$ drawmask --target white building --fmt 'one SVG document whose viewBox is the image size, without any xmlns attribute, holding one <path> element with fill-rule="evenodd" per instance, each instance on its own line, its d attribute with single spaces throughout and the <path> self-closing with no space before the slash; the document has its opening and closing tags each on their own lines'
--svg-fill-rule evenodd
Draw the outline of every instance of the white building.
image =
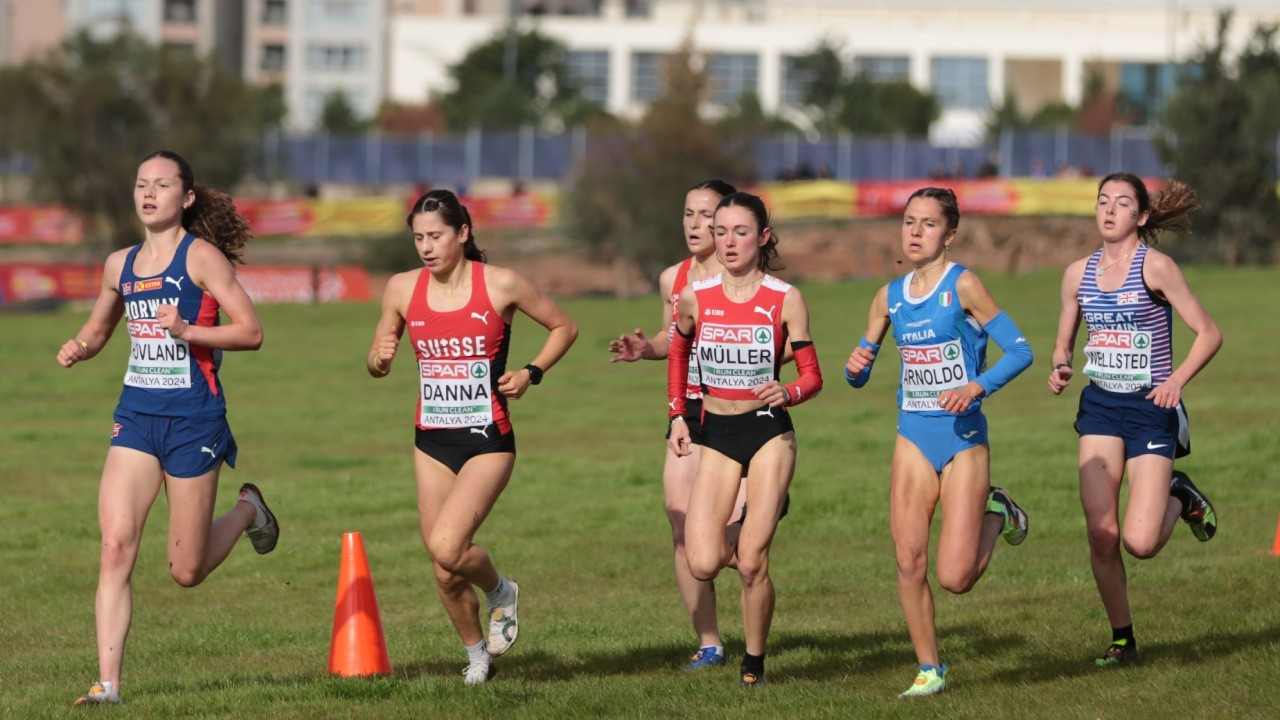
<svg viewBox="0 0 1280 720">
<path fill-rule="evenodd" d="M 1141 104 L 1156 97 L 1161 83 L 1169 83 L 1169 63 L 1187 59 L 1215 35 L 1219 2 L 1212 0 L 1071 0 L 879 0 L 516 0 L 520 7 L 542 11 L 520 19 L 567 45 L 571 71 L 592 96 L 614 113 L 635 118 L 661 90 L 660 60 L 689 37 L 706 60 L 716 102 L 731 102 L 743 91 L 755 91 L 767 111 L 793 114 L 803 89 L 790 60 L 813 50 L 824 39 L 840 45 L 856 69 L 884 79 L 904 79 L 939 96 L 944 112 L 930 133 L 937 142 L 974 143 L 981 138 L 987 114 L 1011 89 L 1024 113 L 1054 101 L 1079 104 L 1089 75 L 1094 72 Z M 388 98 L 418 104 L 449 88 L 447 67 L 503 26 L 513 5 L 507 0 L 393 0 L 390 24 Z M 1230 47 L 1241 48 L 1259 23 L 1280 23 L 1280 3 L 1273 0 L 1235 0 Z"/>
</svg>

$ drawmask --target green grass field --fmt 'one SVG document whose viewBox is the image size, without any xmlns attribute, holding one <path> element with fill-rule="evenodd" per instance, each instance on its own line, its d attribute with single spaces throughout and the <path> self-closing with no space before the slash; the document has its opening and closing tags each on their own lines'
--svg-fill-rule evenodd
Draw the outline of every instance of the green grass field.
<svg viewBox="0 0 1280 720">
<path fill-rule="evenodd" d="M 914 657 L 896 600 L 894 559 L 887 524 L 887 477 L 894 435 L 896 362 L 886 356 L 868 388 L 855 392 L 842 383 L 841 366 L 862 327 L 875 282 L 805 286 L 828 388 L 820 398 L 795 410 L 800 450 L 790 515 L 783 521 L 771 557 L 779 600 L 769 645 L 769 687 L 747 695 L 737 687 L 736 666 L 742 651 L 737 579 L 730 570 L 720 578 L 720 616 L 731 667 L 692 675 L 679 670 L 695 643 L 674 585 L 661 489 L 664 364 L 609 365 L 607 339 L 639 324 L 651 332 L 658 299 L 564 301 L 582 329 L 576 348 L 513 409 L 520 451 L 514 479 L 478 536 L 502 570 L 522 583 L 522 638 L 486 687 L 463 687 L 461 645 L 441 609 L 418 532 L 411 464 L 413 388 L 403 357 L 388 380 L 372 381 L 362 366 L 377 313 L 374 305 L 261 307 L 267 342 L 258 353 L 227 354 L 223 375 L 240 452 L 239 470 L 223 472 L 222 509 L 243 480 L 262 486 L 285 530 L 276 552 L 259 558 L 244 540 L 205 585 L 189 591 L 169 580 L 164 558 L 166 509 L 162 498 L 155 507 L 134 577 L 135 617 L 126 657 L 122 717 L 404 718 L 569 717 L 867 717 L 1262 718 L 1280 715 L 1280 558 L 1269 556 L 1279 510 L 1280 333 L 1271 311 L 1280 296 L 1278 271 L 1194 268 L 1188 278 L 1226 334 L 1224 350 L 1187 391 L 1196 453 L 1180 464 L 1215 501 L 1221 524 L 1217 538 L 1203 546 L 1182 526 L 1158 558 L 1127 565 L 1143 665 L 1111 673 L 1089 667 L 1110 638 L 1091 575 L 1076 482 L 1075 395 L 1053 398 L 1044 381 L 1057 312 L 1058 272 L 984 279 L 1034 344 L 1036 365 L 989 402 L 994 481 L 1010 488 L 1031 515 L 1031 536 L 1017 549 L 1000 543 L 988 573 L 970 595 L 936 594 L 943 659 L 952 665 L 949 693 L 914 703 L 895 699 L 914 676 Z M 11 718 L 71 716 L 71 701 L 96 678 L 92 609 L 97 569 L 96 492 L 128 346 L 122 330 L 100 358 L 69 371 L 55 365 L 55 351 L 84 321 L 84 309 L 39 316 L 0 316 L 0 646 L 0 716 Z M 338 679 L 325 675 L 341 533 L 362 531 L 372 567 L 394 675 L 376 679 Z M 511 364 L 524 364 L 544 336 L 524 320 L 516 327 Z"/>
</svg>

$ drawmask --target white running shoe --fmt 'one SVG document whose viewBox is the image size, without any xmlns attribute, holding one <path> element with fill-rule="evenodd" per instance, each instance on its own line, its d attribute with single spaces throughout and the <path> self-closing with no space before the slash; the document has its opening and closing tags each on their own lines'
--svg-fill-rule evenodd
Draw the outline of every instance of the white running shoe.
<svg viewBox="0 0 1280 720">
<path fill-rule="evenodd" d="M 245 531 L 257 553 L 264 554 L 271 552 L 276 546 L 280 531 L 279 525 L 275 517 L 266 504 L 259 489 L 251 483 L 245 483 L 239 491 L 239 501 L 248 503 L 256 509 L 255 521 Z"/>
<path fill-rule="evenodd" d="M 492 678 L 497 673 L 496 665 L 492 663 L 474 662 L 465 667 L 463 671 L 464 679 L 464 685 L 468 686 L 482 684 Z"/>
<path fill-rule="evenodd" d="M 491 657 L 498 657 L 510 649 L 517 639 L 519 632 L 517 609 L 519 590 L 517 583 L 509 579 L 505 581 L 509 586 L 509 602 L 490 607 L 489 633 L 487 643 L 488 652 Z"/>
<path fill-rule="evenodd" d="M 75 706 L 105 704 L 115 704 L 117 705 L 122 703 L 121 697 L 118 691 L 114 689 L 113 684 L 109 681 L 100 681 L 93 684 L 88 692 L 78 698 L 74 704 Z"/>
</svg>

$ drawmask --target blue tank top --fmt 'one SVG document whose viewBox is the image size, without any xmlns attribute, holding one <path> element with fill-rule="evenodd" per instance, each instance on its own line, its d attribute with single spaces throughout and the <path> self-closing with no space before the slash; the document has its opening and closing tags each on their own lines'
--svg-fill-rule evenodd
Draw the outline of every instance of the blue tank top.
<svg viewBox="0 0 1280 720">
<path fill-rule="evenodd" d="M 225 401 L 218 377 L 222 352 L 173 338 L 156 323 L 156 312 L 158 305 L 175 305 L 183 319 L 191 325 L 214 326 L 219 324 L 219 306 L 215 299 L 195 285 L 187 271 L 188 250 L 195 238 L 189 233 L 181 240 L 170 264 L 162 273 L 149 277 L 138 277 L 132 268 L 141 244 L 130 249 L 121 271 L 119 289 L 125 308 L 125 319 L 131 343 L 130 355 L 118 406 L 123 410 L 166 417 L 215 418 L 225 415 Z"/>
<path fill-rule="evenodd" d="M 933 290 L 924 297 L 911 297 L 909 290 L 914 271 L 891 282 L 888 287 L 889 317 L 901 359 L 901 371 L 898 399 L 900 410 L 926 416 L 954 417 L 937 405 L 937 397 L 942 391 L 964 387 L 985 370 L 987 336 L 976 321 L 965 314 L 956 290 L 956 281 L 966 268 L 955 263 L 949 263 Z M 982 400 L 976 399 L 963 414 L 968 415 L 979 411 Z"/>
<path fill-rule="evenodd" d="M 1089 258 L 1076 296 L 1089 334 L 1085 347 L 1086 363 L 1083 372 L 1098 388 L 1119 393 L 1145 393 L 1168 378 L 1172 371 L 1172 309 L 1168 302 L 1152 294 L 1143 277 L 1143 267 L 1148 247 L 1139 242 L 1123 284 L 1113 292 L 1103 292 L 1097 285 L 1097 269 L 1102 257 L 1101 248 Z"/>
</svg>

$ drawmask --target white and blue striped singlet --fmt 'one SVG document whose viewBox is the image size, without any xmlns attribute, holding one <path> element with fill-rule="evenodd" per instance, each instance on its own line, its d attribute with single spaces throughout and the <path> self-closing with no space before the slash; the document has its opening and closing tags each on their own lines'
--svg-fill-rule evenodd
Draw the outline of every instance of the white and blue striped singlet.
<svg viewBox="0 0 1280 720">
<path fill-rule="evenodd" d="M 1172 309 L 1167 301 L 1154 295 L 1143 279 L 1143 268 L 1148 246 L 1139 242 L 1123 285 L 1112 292 L 1101 291 L 1097 282 L 1097 268 L 1102 256 L 1101 248 L 1089 258 L 1076 296 L 1088 331 L 1085 353 L 1087 361 L 1083 371 L 1093 384 L 1103 390 L 1120 393 L 1143 393 L 1167 379 L 1172 371 Z"/>
</svg>

